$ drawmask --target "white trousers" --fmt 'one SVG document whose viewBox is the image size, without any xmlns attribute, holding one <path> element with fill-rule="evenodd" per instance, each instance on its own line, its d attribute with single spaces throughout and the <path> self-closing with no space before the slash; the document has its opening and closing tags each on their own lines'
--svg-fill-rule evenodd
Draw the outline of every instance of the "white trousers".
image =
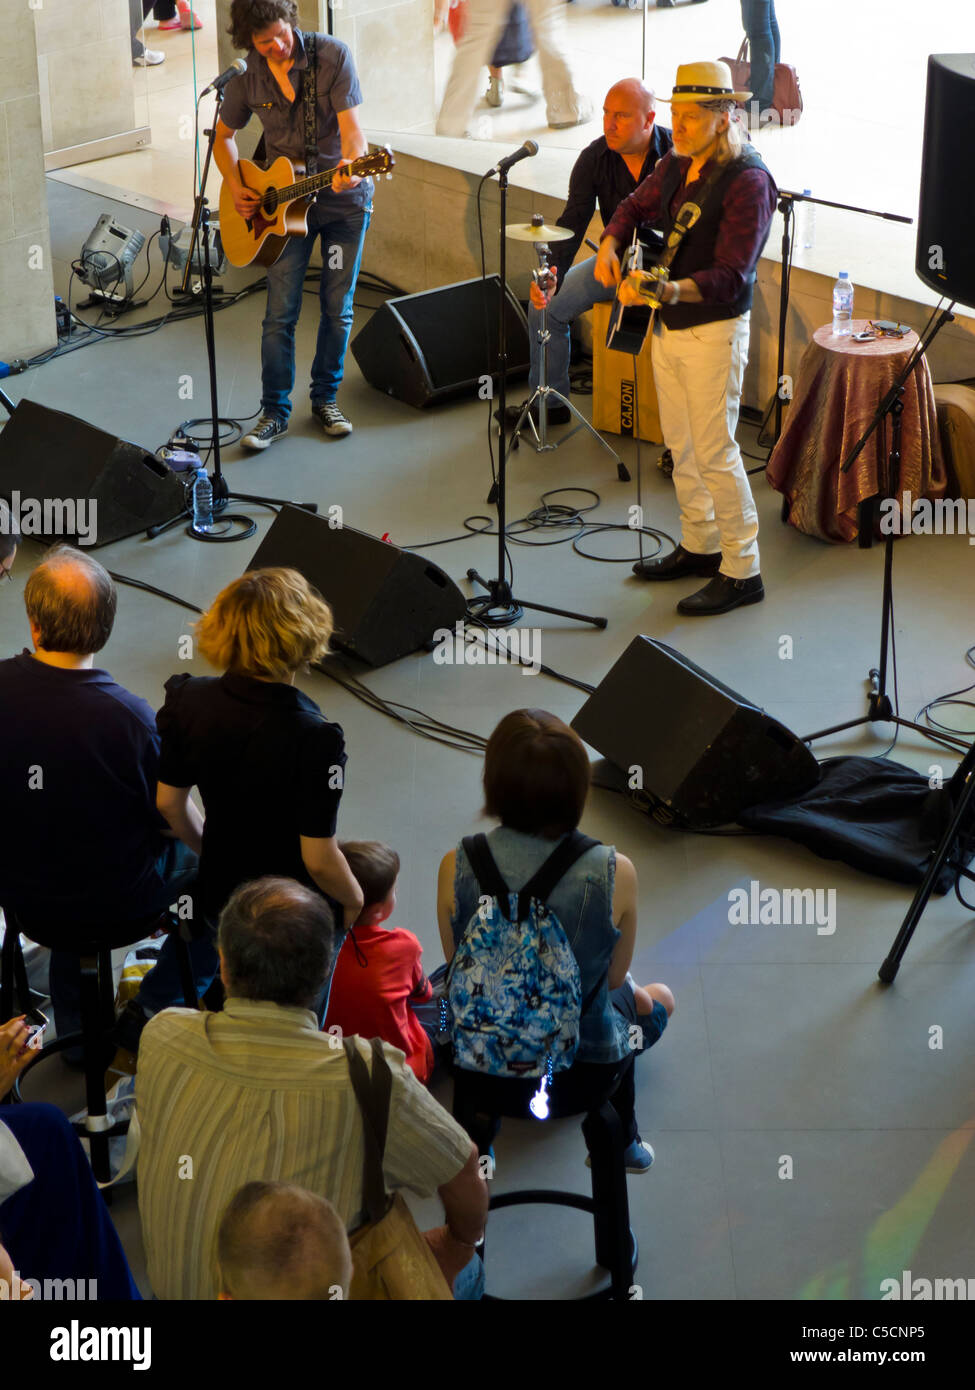
<svg viewBox="0 0 975 1390">
<path fill-rule="evenodd" d="M 487 113 L 480 117 L 475 128 L 471 130 L 471 117 L 478 98 L 481 72 L 489 63 L 508 18 L 511 0 L 468 0 L 468 20 L 466 32 L 457 46 L 436 129 L 438 134 L 462 138 L 469 132 L 477 138 L 491 139 L 492 117 Z M 565 0 L 525 0 L 539 57 L 548 124 L 575 123 L 582 113 L 583 102 L 576 90 L 565 54 L 566 41 Z"/>
<path fill-rule="evenodd" d="M 743 379 L 748 355 L 750 314 L 735 319 L 714 321 L 692 329 L 670 330 L 658 319 L 653 334 L 652 363 L 664 442 L 674 456 L 673 480 L 680 509 L 681 542 L 686 550 L 699 554 L 722 553 L 721 573 L 735 580 L 759 574 L 758 516 L 736 436 Z"/>
</svg>

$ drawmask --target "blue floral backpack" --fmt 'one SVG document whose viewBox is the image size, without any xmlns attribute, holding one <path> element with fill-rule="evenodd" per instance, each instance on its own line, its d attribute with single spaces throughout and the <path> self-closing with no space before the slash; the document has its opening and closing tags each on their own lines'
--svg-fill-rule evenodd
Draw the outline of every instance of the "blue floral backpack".
<svg viewBox="0 0 975 1390">
<path fill-rule="evenodd" d="M 503 1077 L 537 1077 L 570 1067 L 577 1051 L 580 1016 L 591 1003 L 601 982 L 583 1004 L 578 964 L 560 920 L 545 903 L 567 870 L 589 849 L 600 843 L 576 831 L 564 839 L 518 894 L 509 890 L 482 834 L 461 841 L 482 893 L 478 908 L 471 918 L 448 969 L 440 1028 L 452 1034 L 455 1064 L 467 1070 Z"/>
</svg>

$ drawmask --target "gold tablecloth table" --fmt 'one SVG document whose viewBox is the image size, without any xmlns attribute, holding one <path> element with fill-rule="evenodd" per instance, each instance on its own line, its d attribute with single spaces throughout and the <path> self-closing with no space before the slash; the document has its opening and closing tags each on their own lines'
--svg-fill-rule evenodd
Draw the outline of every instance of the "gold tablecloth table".
<svg viewBox="0 0 975 1390">
<path fill-rule="evenodd" d="M 858 506 L 876 495 L 889 496 L 887 473 L 891 431 L 890 416 L 875 431 L 846 475 L 840 468 L 870 424 L 878 407 L 897 379 L 919 338 L 913 330 L 903 338 L 878 338 L 869 342 L 855 342 L 851 336 L 838 337 L 828 324 L 818 329 L 803 355 L 793 397 L 781 435 L 770 458 L 766 472 L 768 484 L 784 495 L 783 518 L 802 532 L 830 542 L 850 542 L 859 536 Z M 934 499 L 945 496 L 947 477 L 940 446 L 933 386 L 926 359 L 922 359 L 904 384 L 901 459 L 894 495 Z M 870 322 L 853 320 L 853 332 L 866 331 Z"/>
</svg>

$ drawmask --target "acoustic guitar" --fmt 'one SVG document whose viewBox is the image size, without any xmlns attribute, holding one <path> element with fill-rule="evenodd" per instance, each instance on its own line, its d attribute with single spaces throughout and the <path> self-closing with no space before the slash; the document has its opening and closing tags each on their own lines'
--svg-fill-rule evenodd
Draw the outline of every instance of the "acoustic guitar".
<svg viewBox="0 0 975 1390">
<path fill-rule="evenodd" d="M 340 169 L 352 176 L 365 177 L 389 172 L 396 164 L 389 146 L 376 150 L 351 162 L 310 176 L 300 177 L 301 169 L 284 156 L 278 158 L 265 170 L 246 158 L 239 161 L 240 178 L 246 187 L 261 195 L 261 203 L 250 218 L 244 218 L 236 209 L 229 184 L 225 180 L 220 190 L 219 211 L 221 241 L 228 260 L 238 268 L 255 263 L 268 267 L 280 257 L 292 237 L 307 235 L 307 212 L 312 200 L 319 190 L 330 185 L 334 174 Z"/>
<path fill-rule="evenodd" d="M 633 355 L 639 355 L 653 326 L 656 314 L 662 303 L 660 296 L 663 286 L 669 279 L 669 267 L 684 236 L 700 218 L 701 207 L 687 200 L 680 208 L 669 236 L 665 250 L 658 263 L 648 270 L 643 270 L 642 255 L 643 249 L 634 230 L 632 242 L 625 252 L 621 264 L 621 286 L 631 274 L 639 276 L 640 282 L 638 288 L 646 303 L 626 306 L 617 298 L 613 305 L 607 330 L 606 347 Z"/>
</svg>

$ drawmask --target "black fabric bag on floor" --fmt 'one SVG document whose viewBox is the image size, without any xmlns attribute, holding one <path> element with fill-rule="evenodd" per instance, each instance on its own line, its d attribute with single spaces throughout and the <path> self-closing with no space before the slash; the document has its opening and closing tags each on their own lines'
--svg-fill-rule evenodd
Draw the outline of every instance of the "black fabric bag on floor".
<svg viewBox="0 0 975 1390">
<path fill-rule="evenodd" d="M 947 828 L 960 788 L 953 777 L 943 788 L 933 789 L 924 775 L 890 760 L 848 755 L 823 761 L 821 781 L 800 799 L 787 802 L 767 802 L 745 810 L 737 822 L 747 829 L 782 836 L 807 847 L 822 858 L 842 861 L 861 871 L 911 885 L 921 880 Z M 967 865 L 975 853 L 973 826 L 970 822 L 962 831 L 961 844 L 953 847 L 951 858 Z M 957 871 L 946 866 L 935 883 L 935 893 L 944 894 L 951 889 Z"/>
</svg>

